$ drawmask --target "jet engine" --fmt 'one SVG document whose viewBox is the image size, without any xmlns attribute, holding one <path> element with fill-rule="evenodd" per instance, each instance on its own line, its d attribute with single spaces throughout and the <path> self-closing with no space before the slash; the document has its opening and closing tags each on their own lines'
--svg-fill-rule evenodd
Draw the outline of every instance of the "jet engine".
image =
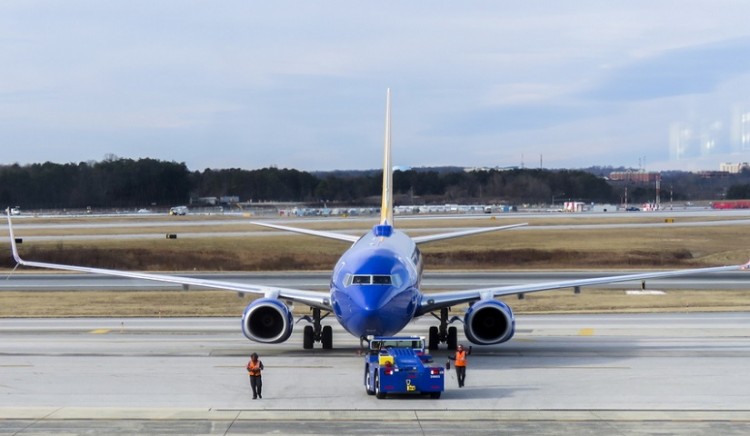
<svg viewBox="0 0 750 436">
<path fill-rule="evenodd" d="M 474 304 L 466 311 L 464 319 L 464 328 L 467 339 L 474 344 L 483 345 L 488 345 L 501 343 L 511 339 L 515 331 L 515 319 L 511 308 L 503 302 L 496 300 L 484 300 Z"/>
<path fill-rule="evenodd" d="M 290 337 L 293 327 L 293 317 L 291 312 L 287 306 L 282 302 L 276 299 L 270 298 L 260 298 L 249 304 L 245 310 L 242 317 L 242 330 L 244 335 L 250 340 L 262 343 L 280 343 L 285 341 Z"/>
</svg>

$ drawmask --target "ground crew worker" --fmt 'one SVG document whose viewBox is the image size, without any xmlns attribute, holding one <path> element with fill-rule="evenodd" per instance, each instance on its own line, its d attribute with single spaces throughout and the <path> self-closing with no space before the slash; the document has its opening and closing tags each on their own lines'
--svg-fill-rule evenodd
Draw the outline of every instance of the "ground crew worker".
<svg viewBox="0 0 750 436">
<path fill-rule="evenodd" d="M 467 352 L 462 345 L 459 344 L 455 353 L 454 356 L 450 356 L 449 359 L 455 361 L 455 366 L 458 383 L 459 388 L 463 387 L 465 379 L 466 374 L 467 356 L 471 354 L 472 347 L 470 346 Z"/>
<path fill-rule="evenodd" d="M 263 363 L 258 358 L 258 354 L 254 352 L 251 354 L 251 358 L 247 365 L 247 369 L 252 390 L 253 394 L 253 399 L 262 398 L 262 383 L 261 372 L 264 368 Z"/>
</svg>

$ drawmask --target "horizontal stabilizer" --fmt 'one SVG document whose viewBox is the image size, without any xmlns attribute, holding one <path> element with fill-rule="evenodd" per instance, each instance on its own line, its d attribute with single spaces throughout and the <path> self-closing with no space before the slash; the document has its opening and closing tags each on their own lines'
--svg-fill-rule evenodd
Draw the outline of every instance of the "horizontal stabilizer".
<svg viewBox="0 0 750 436">
<path fill-rule="evenodd" d="M 527 223 L 519 223 L 521 224 L 516 224 L 496 227 L 482 228 L 459 231 L 425 236 L 415 237 L 412 238 L 416 244 L 421 244 L 455 238 L 473 235 L 490 232 L 510 229 L 527 225 Z"/>
<path fill-rule="evenodd" d="M 252 224 L 264 227 L 291 232 L 303 234 L 337 240 L 354 243 L 361 237 L 349 235 L 339 233 L 324 231 L 319 231 L 308 229 L 275 224 L 258 222 L 252 222 Z"/>
</svg>

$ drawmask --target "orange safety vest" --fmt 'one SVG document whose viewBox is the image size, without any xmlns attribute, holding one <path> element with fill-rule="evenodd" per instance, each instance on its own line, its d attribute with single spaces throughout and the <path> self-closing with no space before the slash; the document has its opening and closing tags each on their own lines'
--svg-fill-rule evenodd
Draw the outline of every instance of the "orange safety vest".
<svg viewBox="0 0 750 436">
<path fill-rule="evenodd" d="M 455 356 L 455 366 L 460 366 L 465 367 L 466 365 L 466 351 L 456 351 Z"/>
<path fill-rule="evenodd" d="M 262 366 L 260 359 L 255 362 L 253 362 L 252 360 L 248 362 L 247 367 L 250 376 L 260 376 L 261 374 L 261 364 Z"/>
</svg>

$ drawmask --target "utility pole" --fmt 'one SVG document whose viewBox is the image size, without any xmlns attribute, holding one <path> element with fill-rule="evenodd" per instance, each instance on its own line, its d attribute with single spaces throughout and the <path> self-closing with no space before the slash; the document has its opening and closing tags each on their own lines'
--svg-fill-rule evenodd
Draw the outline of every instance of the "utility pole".
<svg viewBox="0 0 750 436">
<path fill-rule="evenodd" d="M 657 173 L 656 178 L 656 210 L 660 210 L 660 174 Z"/>
<path fill-rule="evenodd" d="M 673 187 L 671 183 L 670 186 L 670 212 L 673 208 Z"/>
</svg>

